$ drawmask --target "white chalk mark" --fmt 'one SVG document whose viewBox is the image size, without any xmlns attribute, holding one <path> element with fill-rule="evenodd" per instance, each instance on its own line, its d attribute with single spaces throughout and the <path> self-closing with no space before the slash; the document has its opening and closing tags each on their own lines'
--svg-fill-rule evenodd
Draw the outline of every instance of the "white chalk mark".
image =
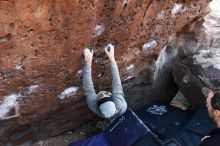
<svg viewBox="0 0 220 146">
<path fill-rule="evenodd" d="M 132 76 L 129 76 L 123 80 L 126 81 L 134 77 Z"/>
<path fill-rule="evenodd" d="M 147 41 L 142 47 L 142 49 L 145 53 L 146 52 L 151 49 L 157 46 L 157 42 L 154 40 L 149 40 L 151 41 Z"/>
<path fill-rule="evenodd" d="M 93 37 L 94 37 L 101 35 L 104 31 L 104 26 L 101 24 L 97 24 L 94 29 L 92 36 Z"/>
<path fill-rule="evenodd" d="M 184 10 L 183 7 L 183 5 L 181 4 L 175 4 L 172 10 L 171 11 L 172 15 L 174 15 Z"/>
<path fill-rule="evenodd" d="M 78 89 L 78 87 L 71 86 L 71 87 L 65 89 L 58 97 L 61 99 L 65 99 L 65 98 L 75 94 Z"/>
<path fill-rule="evenodd" d="M 76 77 L 79 81 L 80 80 L 83 74 L 83 70 L 78 70 L 77 75 L 76 73 Z"/>
<path fill-rule="evenodd" d="M 98 74 L 97 78 L 98 76 L 98 78 L 102 77 L 102 74 Z"/>
<path fill-rule="evenodd" d="M 38 87 L 39 89 L 39 85 L 32 85 L 28 87 L 28 92 L 29 94 L 35 92 Z"/>
<path fill-rule="evenodd" d="M 164 18 L 165 14 L 165 13 L 166 12 L 162 11 L 161 12 L 157 14 L 157 18 L 160 19 Z"/>
<path fill-rule="evenodd" d="M 128 5 L 129 1 L 130 0 L 123 0 L 123 6 Z"/>
<path fill-rule="evenodd" d="M 15 117 L 19 115 L 17 110 L 18 108 L 18 103 L 17 101 L 19 97 L 20 99 L 21 95 L 20 93 L 14 93 L 12 94 L 11 94 L 7 96 L 4 97 L 4 99 L 0 104 L 0 119 L 9 119 L 7 118 Z M 11 116 L 7 116 L 8 112 L 9 113 L 12 108 L 15 108 L 16 110 L 16 111 L 15 115 Z"/>
<path fill-rule="evenodd" d="M 132 64 L 130 64 L 130 65 L 126 67 L 127 72 L 128 71 L 132 71 L 134 69 L 134 65 Z"/>
<path fill-rule="evenodd" d="M 78 70 L 77 75 L 78 76 L 82 74 L 83 72 L 83 70 Z"/>
<path fill-rule="evenodd" d="M 23 65 L 19 64 L 14 67 L 18 70 L 24 70 L 22 69 Z"/>
</svg>

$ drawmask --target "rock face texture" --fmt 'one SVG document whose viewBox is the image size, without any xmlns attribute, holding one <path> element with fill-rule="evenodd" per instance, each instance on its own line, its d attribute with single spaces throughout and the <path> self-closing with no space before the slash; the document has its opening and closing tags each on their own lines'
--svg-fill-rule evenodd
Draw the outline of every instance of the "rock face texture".
<svg viewBox="0 0 220 146">
<path fill-rule="evenodd" d="M 214 90 L 220 88 L 220 50 L 218 49 L 211 49 L 207 50 L 202 50 L 197 54 L 192 57 L 186 59 L 174 66 L 173 72 L 174 78 L 180 89 L 183 94 L 192 105 L 193 108 L 195 108 L 206 103 L 206 98 L 210 89 Z"/>
<path fill-rule="evenodd" d="M 202 45 L 198 47 L 191 47 L 198 51 L 198 48 L 203 49 L 187 58 L 182 61 L 174 66 L 173 71 L 174 78 L 176 83 L 177 83 L 180 90 L 190 103 L 193 109 L 201 105 L 207 103 L 205 102 L 209 89 L 215 90 L 220 88 L 220 31 L 220 11 L 218 7 L 220 5 L 220 1 L 214 0 L 210 5 L 211 11 L 205 18 L 203 25 L 204 30 L 206 35 L 201 35 L 205 33 L 199 33 L 201 34 L 196 36 L 206 36 L 202 39 L 198 39 L 203 41 Z"/>
<path fill-rule="evenodd" d="M 197 41 L 188 43 L 189 37 L 194 38 L 195 33 L 189 33 L 202 23 L 202 17 L 206 14 L 209 1 L 186 0 L 174 1 L 132 0 L 80 0 L 76 1 L 70 0 L 61 1 L 55 0 L 11 0 L 9 1 L 0 1 L 0 73 L 0 145 L 19 145 L 24 144 L 31 145 L 33 141 L 57 134 L 66 130 L 72 129 L 85 122 L 95 117 L 87 107 L 81 86 L 82 70 L 82 50 L 87 47 L 94 49 L 95 53 L 93 67 L 93 79 L 97 90 L 111 90 L 111 79 L 109 75 L 109 70 L 107 58 L 104 54 L 103 47 L 109 43 L 113 43 L 116 47 L 116 59 L 118 63 L 125 91 L 127 96 L 127 100 L 132 107 L 136 107 L 153 100 L 160 99 L 169 100 L 175 93 L 164 89 L 170 89 L 163 87 L 173 86 L 170 69 L 172 65 L 166 62 L 173 62 L 178 50 L 182 48 L 182 52 L 192 53 L 188 47 L 194 46 Z M 170 43 L 171 40 L 176 43 Z M 165 74 L 167 78 L 163 76 Z"/>
</svg>

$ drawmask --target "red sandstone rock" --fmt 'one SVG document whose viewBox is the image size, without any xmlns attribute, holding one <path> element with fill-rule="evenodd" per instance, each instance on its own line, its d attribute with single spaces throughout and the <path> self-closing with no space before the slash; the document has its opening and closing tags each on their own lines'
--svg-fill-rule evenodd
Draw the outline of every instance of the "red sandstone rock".
<svg viewBox="0 0 220 146">
<path fill-rule="evenodd" d="M 37 1 L 31 0 L 10 0 L 6 1 L 0 1 L 0 67 L 0 141 L 1 145 L 29 144 L 39 139 L 58 134 L 63 131 L 73 128 L 95 117 L 89 110 L 86 105 L 81 86 L 82 54 L 83 49 L 87 47 L 93 48 L 95 51 L 93 70 L 94 83 L 98 89 L 110 89 L 111 81 L 109 75 L 109 67 L 106 71 L 106 56 L 104 56 L 103 47 L 110 42 L 116 45 L 116 59 L 119 65 L 122 80 L 135 77 L 142 71 L 153 65 L 159 53 L 168 41 L 169 37 L 174 34 L 181 31 L 184 26 L 201 17 L 205 14 L 208 1 L 187 0 L 185 1 L 151 1 L 152 0 L 106 1 L 85 0 L 73 1 L 69 0 L 63 1 L 41 0 Z"/>
</svg>

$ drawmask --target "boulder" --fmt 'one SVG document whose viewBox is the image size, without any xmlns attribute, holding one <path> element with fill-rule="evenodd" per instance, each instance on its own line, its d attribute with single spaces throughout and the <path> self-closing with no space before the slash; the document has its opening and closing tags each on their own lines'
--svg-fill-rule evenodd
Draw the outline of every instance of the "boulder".
<svg viewBox="0 0 220 146">
<path fill-rule="evenodd" d="M 201 35 L 195 35 L 200 37 L 199 42 L 197 39 L 196 42 L 201 45 L 189 46 L 186 47 L 192 49 L 181 49 L 181 56 L 185 56 L 186 59 L 179 63 L 174 66 L 173 71 L 173 75 L 175 80 L 184 96 L 186 97 L 191 104 L 193 108 L 195 108 L 200 105 L 205 103 L 205 100 L 210 89 L 214 90 L 215 89 L 220 88 L 220 53 L 219 49 L 220 45 L 220 12 L 217 6 L 220 4 L 220 1 L 215 0 L 210 3 L 210 13 L 204 17 L 204 21 L 203 26 L 202 33 L 198 33 Z M 194 53 L 189 50 L 198 50 Z M 196 32 L 201 32 L 200 30 Z M 207 35 L 202 35 L 205 33 Z M 194 37 L 190 39 L 193 40 Z"/>
<path fill-rule="evenodd" d="M 29 145 L 34 141 L 58 134 L 62 132 L 76 127 L 84 123 L 89 120 L 98 119 L 88 108 L 86 104 L 82 89 L 82 50 L 87 47 L 94 49 L 93 78 L 97 90 L 111 90 L 111 80 L 109 76 L 109 68 L 107 64 L 107 56 L 104 54 L 103 47 L 112 42 L 116 47 L 116 57 L 125 89 L 137 84 L 152 85 L 153 81 L 153 75 L 155 68 L 155 62 L 160 52 L 168 42 L 170 36 L 179 32 L 186 26 L 206 14 L 206 10 L 209 0 L 203 1 L 192 0 L 182 1 L 156 1 L 148 0 L 94 1 L 82 0 L 74 1 L 40 0 L 36 1 L 32 0 L 9 0 L 0 1 L 0 52 L 0 145 L 20 145 L 24 144 Z M 146 96 L 145 86 L 141 86 L 140 91 L 138 87 L 135 95 L 126 97 L 130 105 L 143 104 L 153 99 L 153 96 Z M 141 81 L 142 77 L 148 79 L 145 81 Z M 145 102 L 139 99 L 145 97 Z M 134 78 L 136 82 L 129 82 Z"/>
<path fill-rule="evenodd" d="M 192 56 L 185 59 L 179 63 L 174 66 L 173 70 L 173 74 L 175 81 L 180 89 L 180 90 L 186 99 L 191 103 L 193 109 L 194 108 L 206 104 L 206 98 L 210 89 L 214 90 L 218 88 L 220 88 L 220 49 L 214 48 L 209 48 L 211 49 L 204 50 L 200 50 L 198 54 Z"/>
</svg>

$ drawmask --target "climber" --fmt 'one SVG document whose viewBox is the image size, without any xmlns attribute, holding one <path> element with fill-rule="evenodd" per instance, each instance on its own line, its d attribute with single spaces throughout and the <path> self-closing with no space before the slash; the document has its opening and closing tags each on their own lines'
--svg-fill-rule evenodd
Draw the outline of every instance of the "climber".
<svg viewBox="0 0 220 146">
<path fill-rule="evenodd" d="M 100 91 L 97 95 L 94 89 L 91 72 L 92 61 L 93 55 L 93 49 L 91 52 L 88 48 L 84 50 L 85 64 L 83 72 L 83 88 L 85 92 L 87 104 L 92 111 L 101 117 L 106 118 L 117 117 L 121 115 L 125 112 L 127 108 L 127 104 L 125 100 L 120 78 L 118 69 L 114 55 L 114 47 L 112 44 L 109 44 L 105 47 L 105 51 L 107 55 L 110 60 L 112 77 L 112 93 L 107 91 Z"/>
<path fill-rule="evenodd" d="M 213 92 L 212 90 L 209 94 L 206 101 L 207 101 L 207 105 L 209 116 L 216 124 L 218 128 L 211 130 L 211 131 L 208 136 L 205 136 L 202 140 L 202 144 L 201 142 L 200 146 L 219 146 L 220 144 L 220 91 L 219 89 Z"/>
</svg>

